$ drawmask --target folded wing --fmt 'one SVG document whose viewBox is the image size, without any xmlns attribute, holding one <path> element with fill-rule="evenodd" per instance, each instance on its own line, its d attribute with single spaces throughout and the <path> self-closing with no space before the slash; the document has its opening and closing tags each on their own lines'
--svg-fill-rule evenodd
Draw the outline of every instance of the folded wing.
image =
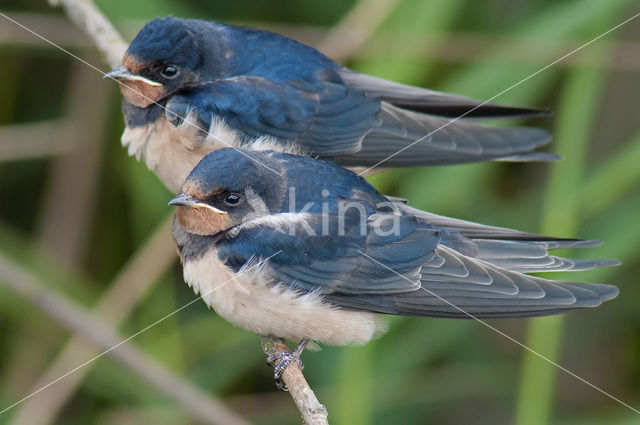
<svg viewBox="0 0 640 425">
<path fill-rule="evenodd" d="M 285 145 L 295 145 L 299 151 L 333 161 L 345 166 L 374 166 L 383 160 L 386 166 L 438 165 L 490 160 L 524 161 L 529 160 L 553 160 L 557 156 L 531 151 L 551 141 L 549 133 L 541 129 L 525 127 L 501 128 L 486 126 L 436 115 L 437 110 L 427 113 L 402 108 L 382 99 L 380 93 L 371 92 L 336 81 L 279 83 L 259 76 L 242 76 L 213 81 L 182 97 L 181 109 L 195 112 L 205 129 L 220 119 L 237 132 L 248 146 L 256 139 L 267 135 Z M 443 102 L 454 102 L 443 94 L 434 95 Z"/>
<path fill-rule="evenodd" d="M 359 73 L 343 68 L 339 75 L 347 85 L 375 95 L 384 101 L 401 108 L 434 115 L 453 118 L 464 116 L 464 118 L 509 118 L 529 116 L 546 115 L 549 111 L 542 109 L 514 107 L 479 101 L 470 98 L 403 84 Z"/>
<path fill-rule="evenodd" d="M 274 230 L 268 226 L 252 226 L 220 246 L 220 257 L 237 270 L 253 258 L 281 252 L 268 261 L 276 282 L 305 293 L 312 292 L 322 294 L 327 302 L 345 308 L 391 314 L 463 318 L 517 317 L 553 314 L 580 308 L 597 306 L 617 295 L 617 288 L 611 285 L 564 282 L 546 279 L 526 274 L 532 272 L 575 270 L 617 265 L 616 261 L 574 260 L 549 255 L 549 250 L 574 246 L 590 246 L 589 242 L 555 239 L 506 229 L 480 225 L 430 214 L 405 214 L 412 208 L 399 204 L 405 213 L 400 217 L 398 231 L 389 234 L 391 222 L 381 231 L 375 231 L 373 224 L 381 218 L 376 214 L 370 215 L 366 235 L 361 235 L 352 227 L 342 236 L 290 236 L 290 228 Z M 319 216 L 306 220 L 317 229 L 323 218 Z"/>
</svg>

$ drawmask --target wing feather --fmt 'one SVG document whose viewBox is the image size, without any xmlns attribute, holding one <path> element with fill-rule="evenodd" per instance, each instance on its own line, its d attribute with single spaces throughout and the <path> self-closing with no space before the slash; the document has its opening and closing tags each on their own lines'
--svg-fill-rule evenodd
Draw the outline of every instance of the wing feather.
<svg viewBox="0 0 640 425">
<path fill-rule="evenodd" d="M 389 157 L 387 166 L 398 166 L 450 164 L 488 160 L 524 160 L 530 151 L 549 142 L 551 137 L 545 130 L 525 127 L 501 128 L 486 126 L 400 108 L 380 98 L 380 93 L 370 93 L 358 87 L 331 80 L 280 82 L 264 77 L 243 75 L 214 81 L 200 85 L 196 89 L 173 96 L 167 107 L 180 109 L 169 113 L 173 119 L 176 113 L 186 110 L 193 112 L 204 129 L 220 119 L 240 134 L 246 144 L 266 134 L 285 144 L 297 144 L 302 151 L 349 166 L 371 166 Z M 535 153 L 535 158 L 546 160 L 554 157 L 543 153 Z"/>
</svg>

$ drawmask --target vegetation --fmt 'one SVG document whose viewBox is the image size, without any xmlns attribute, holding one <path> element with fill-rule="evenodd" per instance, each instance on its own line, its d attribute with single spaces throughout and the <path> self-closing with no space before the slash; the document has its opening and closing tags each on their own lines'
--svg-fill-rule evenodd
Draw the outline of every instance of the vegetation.
<svg viewBox="0 0 640 425">
<path fill-rule="evenodd" d="M 8 279 L 4 258 L 32 274 L 46 289 L 88 310 L 100 308 L 99 317 L 125 339 L 196 298 L 183 281 L 166 228 L 172 209 L 165 204 L 172 196 L 145 166 L 128 157 L 118 140 L 123 127 L 117 87 L 84 64 L 42 42 L 0 17 L 0 276 L 0 411 L 30 393 L 40 380 L 45 384 L 96 355 L 84 339 L 77 339 L 71 356 L 60 355 L 73 334 L 2 282 Z M 552 108 L 554 116 L 517 123 L 544 126 L 556 135 L 549 149 L 562 155 L 565 161 L 552 164 L 493 163 L 386 171 L 370 179 L 381 192 L 408 198 L 413 206 L 449 216 L 557 236 L 604 240 L 605 245 L 568 255 L 623 260 L 622 267 L 561 275 L 562 279 L 619 284 L 620 298 L 599 308 L 543 319 L 488 321 L 497 328 L 635 408 L 640 406 L 640 295 L 638 286 L 640 238 L 640 133 L 637 98 L 640 81 L 640 20 L 635 20 L 498 96 L 496 103 Z M 344 47 L 325 41 L 342 18 L 356 7 L 366 40 L 344 56 L 343 63 L 359 71 L 394 80 L 483 99 L 491 98 L 640 11 L 633 0 L 509 1 L 436 0 L 284 1 L 212 2 L 197 0 L 100 0 L 97 4 L 128 38 L 146 21 L 164 14 L 244 23 L 281 32 L 314 45 L 323 45 L 328 56 Z M 393 317 L 387 335 L 363 347 L 333 348 L 304 353 L 305 375 L 328 410 L 331 424 L 611 424 L 638 424 L 636 413 L 475 321 Z M 205 393 L 218 397 L 253 424 L 299 424 L 298 412 L 287 397 L 276 390 L 256 335 L 232 327 L 198 301 L 135 337 L 131 342 L 143 353 Z M 200 423 L 191 411 L 118 360 L 105 355 L 0 416 L 0 423 L 118 424 L 151 423 Z M 56 10 L 39 0 L 5 0 L 0 10 L 106 71 L 89 42 Z M 373 9 L 385 6 L 388 11 L 375 26 Z M 65 358 L 57 375 L 52 362 Z M 358 29 L 346 27 L 345 38 Z M 77 387 L 69 386 L 76 375 Z"/>
</svg>

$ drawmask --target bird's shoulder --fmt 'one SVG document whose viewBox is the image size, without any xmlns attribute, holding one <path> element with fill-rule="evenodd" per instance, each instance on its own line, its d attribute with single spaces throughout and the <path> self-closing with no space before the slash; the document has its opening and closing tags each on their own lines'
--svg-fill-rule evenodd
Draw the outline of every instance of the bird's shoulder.
<svg viewBox="0 0 640 425">
<path fill-rule="evenodd" d="M 338 81 L 339 65 L 316 49 L 310 46 L 287 37 L 273 32 L 240 26 L 222 24 L 218 23 L 216 27 L 224 43 L 225 57 L 228 76 L 237 75 L 252 75 L 266 77 L 278 82 L 325 80 L 328 79 Z M 219 44 L 214 42 L 208 49 L 220 49 Z"/>
</svg>

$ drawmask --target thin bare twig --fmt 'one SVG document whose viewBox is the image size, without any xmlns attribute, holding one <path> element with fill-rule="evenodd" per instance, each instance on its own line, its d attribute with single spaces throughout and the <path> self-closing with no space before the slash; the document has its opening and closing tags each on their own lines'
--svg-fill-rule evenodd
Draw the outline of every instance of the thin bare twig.
<svg viewBox="0 0 640 425">
<path fill-rule="evenodd" d="M 127 48 L 127 44 L 110 22 L 97 8 L 93 2 L 89 0 L 50 0 L 51 6 L 62 6 L 72 22 L 90 36 L 105 59 L 108 64 L 113 68 L 119 66 L 123 55 Z"/>
<path fill-rule="evenodd" d="M 46 284 L 0 253 L 0 283 L 22 296 L 42 310 L 71 331 L 105 350 L 102 354 L 107 354 L 115 360 L 129 368 L 161 392 L 182 404 L 185 410 L 205 423 L 220 425 L 249 425 L 246 421 L 220 401 L 208 396 L 189 382 L 165 368 L 132 344 L 127 342 L 110 327 L 88 313 L 84 309 L 53 291 Z M 3 412 L 12 407 L 8 406 Z"/>
<path fill-rule="evenodd" d="M 304 425 L 328 425 L 327 412 L 325 406 L 320 403 L 313 391 L 307 382 L 297 362 L 293 362 L 283 371 L 282 378 L 294 402 L 298 408 L 302 416 Z M 261 345 L 264 352 L 269 356 L 279 353 L 291 351 L 282 339 L 261 336 Z"/>
</svg>

